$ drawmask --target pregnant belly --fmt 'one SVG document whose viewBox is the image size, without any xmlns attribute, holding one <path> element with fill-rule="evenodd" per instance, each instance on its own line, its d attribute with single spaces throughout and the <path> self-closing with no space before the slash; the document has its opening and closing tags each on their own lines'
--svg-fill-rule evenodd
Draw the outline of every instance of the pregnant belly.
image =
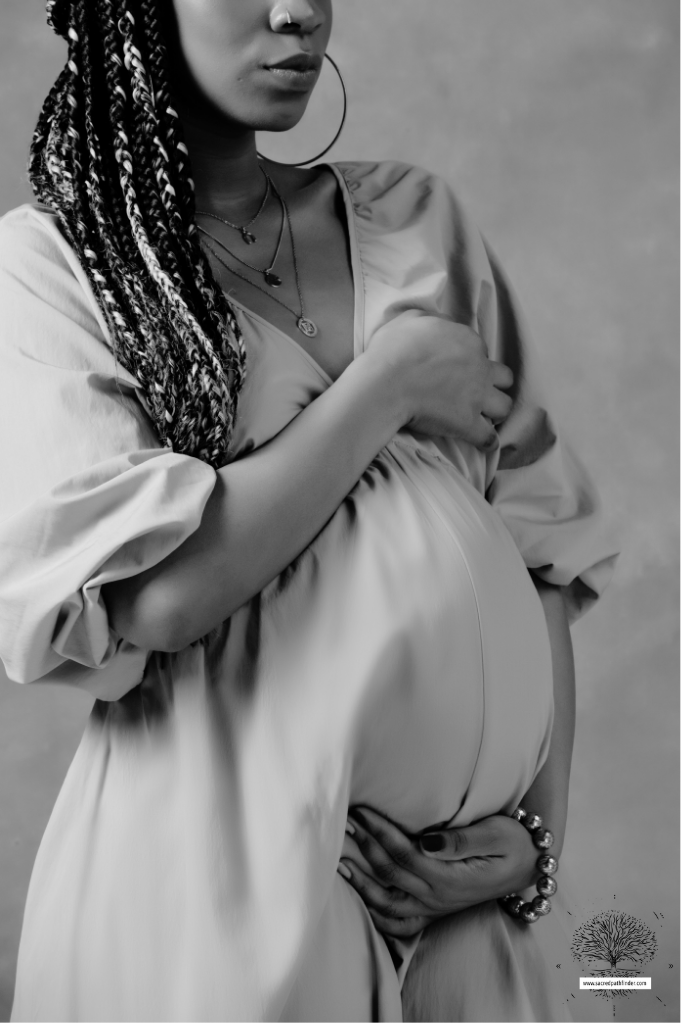
<svg viewBox="0 0 683 1024">
<path fill-rule="evenodd" d="M 300 594 L 316 592 L 308 623 L 310 641 L 327 632 L 318 653 L 318 686 L 328 694 L 327 718 L 319 717 L 319 734 L 332 752 L 335 731 L 347 745 L 346 803 L 373 806 L 410 832 L 441 823 L 464 825 L 489 814 L 512 809 L 526 791 L 545 755 L 552 718 L 551 664 L 544 614 L 525 566 L 499 516 L 452 466 L 397 441 L 382 453 L 300 563 Z M 325 1019 L 311 993 L 340 991 L 337 1020 L 400 1019 L 400 1007 L 376 1017 L 372 993 L 393 991 L 386 979 L 396 979 L 391 963 L 384 964 L 377 945 L 387 954 L 355 892 L 337 877 L 283 1020 Z M 330 856 L 332 871 L 338 856 L 338 846 Z M 368 965 L 374 964 L 375 977 L 368 977 Z"/>
<path fill-rule="evenodd" d="M 525 792 L 545 757 L 552 718 L 552 683 L 549 644 L 541 605 L 522 559 L 498 514 L 452 466 L 397 440 L 378 457 L 340 509 L 290 573 L 264 595 L 264 620 L 289 639 L 273 656 L 291 662 L 284 674 L 302 681 L 301 715 L 318 722 L 315 745 L 348 752 L 350 802 L 374 806 L 411 831 L 445 821 L 461 824 L 511 807 Z"/>
</svg>

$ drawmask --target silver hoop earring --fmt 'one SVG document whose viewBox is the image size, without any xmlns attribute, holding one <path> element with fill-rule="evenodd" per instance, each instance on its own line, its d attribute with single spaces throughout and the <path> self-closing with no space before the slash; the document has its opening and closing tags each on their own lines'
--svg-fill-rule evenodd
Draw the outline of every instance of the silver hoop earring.
<svg viewBox="0 0 683 1024">
<path fill-rule="evenodd" d="M 287 163 L 283 166 L 288 166 L 297 167 L 306 165 L 318 160 L 326 154 L 337 142 L 343 130 L 346 121 L 348 101 L 346 87 L 340 69 L 334 60 L 326 52 L 325 57 L 333 67 L 338 75 L 342 90 L 343 96 L 343 112 L 340 125 L 334 137 L 327 147 L 315 156 L 305 160 L 293 163 Z"/>
</svg>

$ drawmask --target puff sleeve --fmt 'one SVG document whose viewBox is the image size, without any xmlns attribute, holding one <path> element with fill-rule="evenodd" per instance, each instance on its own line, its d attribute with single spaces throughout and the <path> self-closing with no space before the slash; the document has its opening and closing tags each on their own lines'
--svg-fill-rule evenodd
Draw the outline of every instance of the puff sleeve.
<svg viewBox="0 0 683 1024">
<path fill-rule="evenodd" d="M 374 303 L 387 321 L 387 306 L 393 316 L 411 307 L 467 324 L 484 339 L 490 358 L 507 364 L 513 372 L 513 407 L 505 422 L 498 425 L 499 449 L 487 456 L 457 438 L 431 439 L 431 443 L 449 458 L 486 497 L 504 521 L 529 569 L 546 582 L 563 587 L 571 619 L 577 618 L 598 598 L 612 575 L 617 549 L 594 482 L 557 427 L 539 367 L 540 361 L 516 299 L 494 255 L 473 220 L 445 180 L 422 169 L 389 162 L 385 165 L 367 165 L 361 169 L 361 188 L 353 194 L 363 199 L 371 192 L 369 182 L 379 178 L 372 194 L 372 215 L 365 213 L 362 201 L 356 215 L 363 221 L 363 267 L 376 296 Z M 369 317 L 369 327 L 375 330 L 381 321 Z"/>
<path fill-rule="evenodd" d="M 421 438 L 421 443 L 444 455 L 499 512 L 531 572 L 564 589 L 570 616 L 575 619 L 594 602 L 610 580 L 617 551 L 593 481 L 557 428 L 539 372 L 539 360 L 517 302 L 494 256 L 471 217 L 443 178 L 408 164 L 390 161 L 339 165 L 350 190 L 359 255 L 356 271 L 363 279 L 365 300 L 362 318 L 366 338 L 406 310 L 416 310 L 470 326 L 484 340 L 491 358 L 508 364 L 514 373 L 513 407 L 506 421 L 498 426 L 499 450 L 486 456 L 461 438 Z"/>
<path fill-rule="evenodd" d="M 198 460 L 161 448 L 138 395 L 136 380 L 116 363 L 107 341 L 107 329 L 79 263 L 48 211 L 26 206 L 7 214 L 0 222 L 0 480 L 0 656 L 10 679 L 19 682 L 54 681 L 82 687 L 101 699 L 116 700 L 141 681 L 149 654 L 120 638 L 109 625 L 100 589 L 105 583 L 139 573 L 161 561 L 197 528 L 216 479 L 215 470 Z"/>
<path fill-rule="evenodd" d="M 594 603 L 610 581 L 618 551 L 603 512 L 599 494 L 587 470 L 558 430 L 547 401 L 539 371 L 537 354 L 512 291 L 489 245 L 484 245 L 488 266 L 479 294 L 477 324 L 492 357 L 506 363 L 514 371 L 513 407 L 505 422 L 498 427 L 500 449 L 489 458 L 486 496 L 507 525 L 528 567 L 543 580 L 563 588 L 571 621 L 576 619 Z"/>
</svg>

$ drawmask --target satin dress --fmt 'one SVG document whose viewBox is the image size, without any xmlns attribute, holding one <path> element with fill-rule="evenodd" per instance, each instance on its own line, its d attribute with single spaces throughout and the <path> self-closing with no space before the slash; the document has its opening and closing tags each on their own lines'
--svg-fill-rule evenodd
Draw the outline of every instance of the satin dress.
<svg viewBox="0 0 683 1024">
<path fill-rule="evenodd" d="M 401 1020 L 401 985 L 415 942 L 399 972 L 357 894 L 336 872 L 349 804 L 373 806 L 410 832 L 443 823 L 462 824 L 515 807 L 546 759 L 553 717 L 551 661 L 543 612 L 528 570 L 564 587 L 576 614 L 598 595 L 609 575 L 614 551 L 604 533 L 594 488 L 557 434 L 535 382 L 532 356 L 509 289 L 481 238 L 443 182 L 419 169 L 388 163 L 332 166 L 345 198 L 356 296 L 355 354 L 363 352 L 379 327 L 412 307 L 472 324 L 516 373 L 515 404 L 495 452 L 485 456 L 463 443 L 400 432 L 379 454 L 315 540 L 287 569 L 212 634 L 177 654 L 149 653 L 127 643 L 109 626 L 100 587 L 158 563 L 196 529 L 215 481 L 215 471 L 198 460 L 159 448 L 136 380 L 114 361 L 105 325 L 78 262 L 48 210 L 24 207 L 0 224 L 0 262 L 3 476 L 16 484 L 2 496 L 0 519 L 0 654 L 11 679 L 79 685 L 97 699 L 46 830 L 35 864 L 22 931 L 13 1019 L 65 1021 Z M 236 303 L 249 359 L 231 457 L 243 457 L 272 438 L 332 383 L 323 370 L 293 339 Z M 458 958 L 445 941 L 448 974 L 458 980 Z M 484 942 L 491 969 L 500 953 Z"/>
</svg>

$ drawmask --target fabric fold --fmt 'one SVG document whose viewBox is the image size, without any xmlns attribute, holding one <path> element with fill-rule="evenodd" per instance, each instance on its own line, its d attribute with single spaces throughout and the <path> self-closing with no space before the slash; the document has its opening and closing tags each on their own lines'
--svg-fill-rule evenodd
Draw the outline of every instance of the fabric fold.
<svg viewBox="0 0 683 1024">
<path fill-rule="evenodd" d="M 421 448 L 444 455 L 491 503 L 511 533 L 529 569 L 551 583 L 564 587 L 570 616 L 575 619 L 591 606 L 610 580 L 617 554 L 594 483 L 561 435 L 552 413 L 538 353 L 517 298 L 492 248 L 446 182 L 422 168 L 394 162 L 339 164 L 351 194 L 365 294 L 364 315 L 367 333 L 366 345 L 371 347 L 373 333 L 409 308 L 431 315 L 445 317 L 473 328 L 484 341 L 491 359 L 502 362 L 513 370 L 512 409 L 504 422 L 497 425 L 500 447 L 487 456 L 458 438 L 418 438 Z"/>
<path fill-rule="evenodd" d="M 215 471 L 198 460 L 155 448 L 117 456 L 67 480 L 0 523 L 0 653 L 10 678 L 21 683 L 43 679 L 66 662 L 89 669 L 104 669 L 119 653 L 131 658 L 134 649 L 110 628 L 101 589 L 104 584 L 145 571 L 165 558 L 195 531 L 215 482 Z M 121 696 L 119 678 L 110 700 Z M 68 681 L 68 670 L 63 667 L 58 679 Z M 137 668 L 142 656 L 136 655 L 133 662 Z"/>
<path fill-rule="evenodd" d="M 11 679 L 19 682 L 52 681 L 78 686 L 102 699 L 116 700 L 141 681 L 148 655 L 118 636 L 109 625 L 101 585 L 142 571 L 161 561 L 196 529 L 216 479 L 214 470 L 199 460 L 162 449 L 140 399 L 137 380 L 116 362 L 106 327 L 86 277 L 49 211 L 25 206 L 2 218 L 0 230 L 0 304 L 4 315 L 0 329 L 0 476 L 5 483 L 0 492 L 0 656 Z"/>
</svg>

